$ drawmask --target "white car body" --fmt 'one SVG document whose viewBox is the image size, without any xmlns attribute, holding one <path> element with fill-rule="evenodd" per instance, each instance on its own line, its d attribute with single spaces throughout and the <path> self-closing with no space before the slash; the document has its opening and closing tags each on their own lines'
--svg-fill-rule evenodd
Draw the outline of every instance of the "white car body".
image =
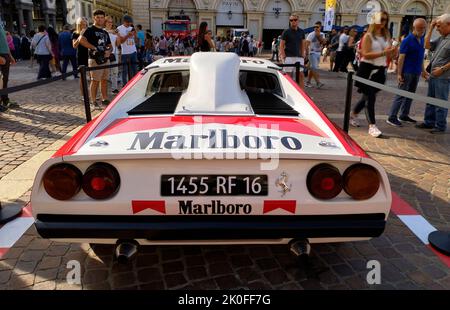
<svg viewBox="0 0 450 310">
<path fill-rule="evenodd" d="M 140 244 L 235 244 L 239 243 L 284 244 L 295 238 L 307 238 L 310 243 L 363 240 L 369 239 L 382 233 L 391 206 L 391 191 L 386 173 L 379 164 L 364 153 L 348 135 L 337 129 L 296 85 L 271 62 L 254 58 L 240 58 L 232 53 L 197 53 L 190 57 L 162 58 L 138 74 L 125 88 L 98 118 L 88 124 L 38 170 L 32 191 L 31 202 L 38 232 L 44 237 L 60 241 L 102 243 L 114 243 L 122 239 L 134 239 Z M 115 167 L 120 174 L 120 188 L 114 196 L 105 200 L 94 200 L 81 191 L 71 199 L 62 201 L 49 197 L 41 181 L 50 166 L 63 162 L 73 164 L 83 173 L 94 162 L 106 162 Z M 342 173 L 352 164 L 363 163 L 374 167 L 380 175 L 379 191 L 369 199 L 361 201 L 354 200 L 343 191 L 334 199 L 327 201 L 315 199 L 308 190 L 306 180 L 310 168 L 321 163 L 330 163 Z M 268 195 L 264 196 L 221 195 L 211 196 L 162 196 L 162 175 L 217 176 L 244 175 L 266 175 Z M 246 91 L 242 89 L 239 80 L 243 73 L 249 79 L 254 74 L 266 74 L 279 83 L 278 93 L 271 97 L 282 101 L 293 115 L 272 115 L 264 110 L 256 111 L 254 107 L 254 97 L 252 103 L 249 94 L 251 81 L 245 81 Z M 184 89 L 177 89 L 177 80 L 165 89 L 164 96 L 173 96 L 173 90 L 181 93 L 172 113 L 165 111 L 150 114 L 137 109 L 157 94 L 151 91 L 155 80 L 168 72 L 184 72 L 178 75 L 189 85 Z M 227 179 L 226 186 L 231 187 L 234 179 Z M 326 223 L 326 229 L 320 227 L 322 218 Z M 259 187 L 255 182 L 248 186 Z"/>
</svg>

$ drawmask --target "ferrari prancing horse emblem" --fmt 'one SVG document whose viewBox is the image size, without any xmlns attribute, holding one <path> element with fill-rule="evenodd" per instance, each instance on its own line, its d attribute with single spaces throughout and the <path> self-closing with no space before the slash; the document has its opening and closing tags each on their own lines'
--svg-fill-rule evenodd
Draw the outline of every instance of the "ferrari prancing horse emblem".
<svg viewBox="0 0 450 310">
<path fill-rule="evenodd" d="M 277 187 L 281 187 L 281 190 L 278 192 L 281 192 L 283 197 L 287 192 L 290 192 L 292 184 L 287 185 L 288 177 L 288 176 L 286 172 L 283 172 L 280 177 L 276 180 L 275 184 Z"/>
</svg>

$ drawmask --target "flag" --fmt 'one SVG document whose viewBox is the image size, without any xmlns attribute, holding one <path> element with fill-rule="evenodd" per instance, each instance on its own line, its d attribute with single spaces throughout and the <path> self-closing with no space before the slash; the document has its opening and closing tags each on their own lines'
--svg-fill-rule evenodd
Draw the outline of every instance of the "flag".
<svg viewBox="0 0 450 310">
<path fill-rule="evenodd" d="M 331 31 L 334 23 L 335 13 L 336 4 L 336 0 L 326 0 L 326 7 L 324 21 L 324 31 Z"/>
</svg>

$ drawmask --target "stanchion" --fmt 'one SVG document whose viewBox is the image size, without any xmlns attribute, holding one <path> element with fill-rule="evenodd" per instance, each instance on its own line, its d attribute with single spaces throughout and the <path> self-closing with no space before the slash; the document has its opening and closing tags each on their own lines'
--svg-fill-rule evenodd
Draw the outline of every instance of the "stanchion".
<svg viewBox="0 0 450 310">
<path fill-rule="evenodd" d="M 92 120 L 90 108 L 89 92 L 88 87 L 87 81 L 86 66 L 82 65 L 78 68 L 80 75 L 81 79 L 81 83 L 83 95 L 85 109 L 86 117 L 86 122 L 88 123 Z"/>
<path fill-rule="evenodd" d="M 296 74 L 296 78 L 297 84 L 300 84 L 300 62 L 296 62 L 295 64 Z"/>
<path fill-rule="evenodd" d="M 450 256 L 450 232 L 438 231 L 434 231 L 428 235 L 428 240 L 431 246 L 438 251 L 446 255 L 446 256 Z"/>
<path fill-rule="evenodd" d="M 0 204 L 0 224 L 4 224 L 14 219 L 19 216 L 22 212 L 22 210 L 23 206 L 16 205 L 6 206 L 2 207 L 1 202 Z"/>
<path fill-rule="evenodd" d="M 349 72 L 347 76 L 347 83 L 346 96 L 345 107 L 344 120 L 343 129 L 347 134 L 349 130 L 350 113 L 351 109 L 352 92 L 353 88 L 353 72 Z"/>
</svg>

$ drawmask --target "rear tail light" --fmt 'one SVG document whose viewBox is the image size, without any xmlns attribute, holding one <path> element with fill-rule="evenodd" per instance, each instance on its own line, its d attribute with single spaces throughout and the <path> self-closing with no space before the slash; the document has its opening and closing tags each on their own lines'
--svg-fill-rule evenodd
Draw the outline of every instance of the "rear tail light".
<svg viewBox="0 0 450 310">
<path fill-rule="evenodd" d="M 88 168 L 83 176 L 82 187 L 85 193 L 90 197 L 97 200 L 107 199 L 112 197 L 117 191 L 120 185 L 120 177 L 115 167 L 109 164 L 105 163 L 95 163 Z"/>
<path fill-rule="evenodd" d="M 356 164 L 349 167 L 344 173 L 343 180 L 344 178 L 344 189 L 346 193 L 356 200 L 365 200 L 370 198 L 374 196 L 377 192 L 379 188 L 380 184 L 380 177 L 378 171 L 374 167 L 364 164 Z"/>
<path fill-rule="evenodd" d="M 70 164 L 65 163 L 61 163 L 52 166 L 46 171 L 43 177 L 43 184 L 46 191 L 52 198 L 59 200 L 67 200 L 73 197 L 80 191 L 82 182 L 82 174 L 80 170 L 76 167 Z"/>
<path fill-rule="evenodd" d="M 309 191 L 315 198 L 320 199 L 326 200 L 331 199 L 337 196 L 342 190 L 342 176 L 337 168 L 329 164 L 319 164 L 311 169 L 307 177 L 307 186 Z"/>
</svg>

